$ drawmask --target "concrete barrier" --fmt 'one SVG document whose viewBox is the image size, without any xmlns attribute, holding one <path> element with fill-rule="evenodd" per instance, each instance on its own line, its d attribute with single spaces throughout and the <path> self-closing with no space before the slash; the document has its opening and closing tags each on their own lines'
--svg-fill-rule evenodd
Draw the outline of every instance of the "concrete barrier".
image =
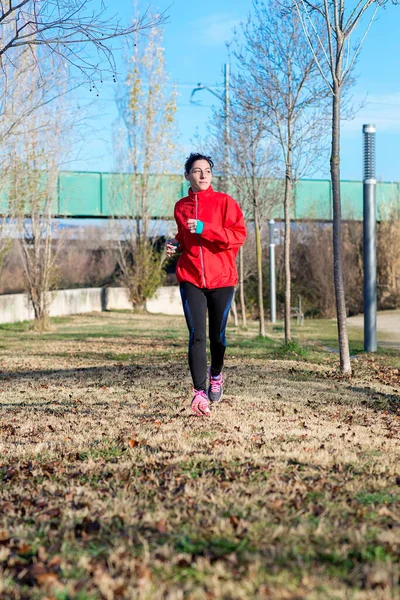
<svg viewBox="0 0 400 600">
<path fill-rule="evenodd" d="M 104 304 L 105 308 L 102 310 L 119 310 L 132 309 L 132 304 L 129 299 L 129 293 L 127 288 L 102 288 L 105 293 Z"/>
<path fill-rule="evenodd" d="M 34 313 L 32 307 L 30 306 L 27 294 L 14 294 L 10 295 L 0 295 L 0 323 L 12 323 L 21 321 L 32 320 L 34 319 Z"/>
<path fill-rule="evenodd" d="M 176 315 L 184 315 L 181 300 L 179 287 L 175 286 L 165 286 L 159 288 L 153 297 L 146 302 L 146 310 L 151 313 L 157 314 Z"/>
<path fill-rule="evenodd" d="M 51 300 L 50 309 L 50 316 L 59 316 L 91 312 L 102 311 L 102 288 L 82 288 L 84 289 L 60 290 L 50 293 Z"/>
<path fill-rule="evenodd" d="M 50 299 L 50 317 L 110 310 L 132 309 L 127 288 L 81 288 L 83 289 L 60 290 L 49 293 Z M 27 294 L 13 294 L 9 295 L 0 295 L 0 323 L 12 323 L 34 319 L 34 313 L 29 301 Z M 178 287 L 160 287 L 154 297 L 146 303 L 146 311 L 153 313 L 179 315 L 183 315 Z"/>
</svg>

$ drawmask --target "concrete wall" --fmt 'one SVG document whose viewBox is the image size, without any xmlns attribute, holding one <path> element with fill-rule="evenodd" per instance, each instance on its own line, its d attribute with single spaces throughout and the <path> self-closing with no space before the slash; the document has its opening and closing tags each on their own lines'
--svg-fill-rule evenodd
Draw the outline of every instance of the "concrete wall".
<svg viewBox="0 0 400 600">
<path fill-rule="evenodd" d="M 50 316 L 59 316 L 98 311 L 102 310 L 102 288 L 82 288 L 84 289 L 60 290 L 50 293 L 51 299 L 52 297 L 50 308 Z"/>
<path fill-rule="evenodd" d="M 103 300 L 103 305 L 102 310 L 121 310 L 132 309 L 132 305 L 129 299 L 129 294 L 127 288 L 102 288 Z"/>
<path fill-rule="evenodd" d="M 183 310 L 181 300 L 179 287 L 175 286 L 166 286 L 164 287 L 160 287 L 152 298 L 146 302 L 146 310 L 151 313 L 156 313 L 170 315 L 183 315 Z"/>
<path fill-rule="evenodd" d="M 15 294 L 11 295 L 0 295 L 0 323 L 12 323 L 20 321 L 31 320 L 34 318 L 33 309 L 29 306 L 28 297 L 26 294 Z"/>
<path fill-rule="evenodd" d="M 84 289 L 60 290 L 50 293 L 50 316 L 59 316 L 116 309 L 131 309 L 132 305 L 129 301 L 127 288 L 82 288 Z M 33 310 L 29 304 L 27 294 L 14 294 L 10 295 L 0 295 L 0 323 L 11 323 L 29 320 L 33 320 L 34 316 Z M 183 315 L 178 287 L 161 287 L 153 298 L 146 303 L 146 308 L 150 313 L 172 314 Z"/>
</svg>

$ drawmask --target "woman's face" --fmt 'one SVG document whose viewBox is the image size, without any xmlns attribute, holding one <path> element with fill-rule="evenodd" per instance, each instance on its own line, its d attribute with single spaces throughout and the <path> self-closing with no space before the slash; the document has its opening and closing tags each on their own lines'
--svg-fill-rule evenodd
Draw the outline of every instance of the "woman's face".
<svg viewBox="0 0 400 600">
<path fill-rule="evenodd" d="M 185 173 L 185 179 L 190 182 L 193 192 L 199 192 L 206 189 L 210 186 L 212 179 L 212 171 L 210 166 L 207 160 L 202 159 L 194 162 L 191 168 L 189 173 Z"/>
</svg>

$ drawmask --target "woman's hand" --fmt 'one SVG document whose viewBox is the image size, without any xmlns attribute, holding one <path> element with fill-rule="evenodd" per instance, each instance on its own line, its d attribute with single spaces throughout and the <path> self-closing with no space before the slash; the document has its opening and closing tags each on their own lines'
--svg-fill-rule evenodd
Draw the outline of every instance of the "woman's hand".
<svg viewBox="0 0 400 600">
<path fill-rule="evenodd" d="M 179 247 L 179 243 L 177 239 L 175 238 L 171 238 L 166 241 L 165 245 L 165 249 L 167 257 L 170 258 L 176 252 L 178 247 Z"/>
<path fill-rule="evenodd" d="M 197 223 L 197 219 L 188 219 L 187 223 L 189 230 L 191 233 L 195 233 L 196 231 Z"/>
</svg>

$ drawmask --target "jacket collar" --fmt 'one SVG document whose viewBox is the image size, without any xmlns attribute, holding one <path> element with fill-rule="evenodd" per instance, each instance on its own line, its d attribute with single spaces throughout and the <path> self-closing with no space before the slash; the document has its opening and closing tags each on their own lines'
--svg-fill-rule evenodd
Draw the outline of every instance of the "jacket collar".
<svg viewBox="0 0 400 600">
<path fill-rule="evenodd" d="M 190 187 L 188 191 L 188 194 L 189 198 L 194 200 L 196 196 L 200 199 L 205 199 L 212 195 L 214 191 L 211 184 L 206 190 L 202 190 L 198 192 L 193 192 L 192 188 Z"/>
</svg>

